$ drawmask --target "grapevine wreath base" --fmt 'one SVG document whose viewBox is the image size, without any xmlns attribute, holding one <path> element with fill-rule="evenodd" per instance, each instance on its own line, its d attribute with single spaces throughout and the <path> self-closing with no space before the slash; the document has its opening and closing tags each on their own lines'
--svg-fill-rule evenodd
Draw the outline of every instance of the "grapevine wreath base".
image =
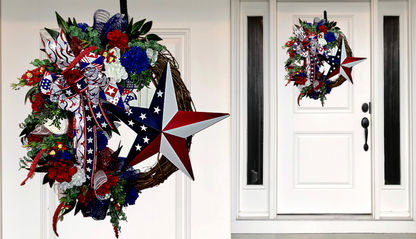
<svg viewBox="0 0 416 239">
<path fill-rule="evenodd" d="M 188 153 L 191 145 L 192 135 L 227 117 L 229 114 L 217 113 L 195 112 L 190 94 L 181 78 L 178 64 L 167 48 L 157 42 L 163 39 L 156 35 L 148 33 L 152 26 L 152 22 L 143 20 L 135 22 L 126 15 L 116 14 L 112 16 L 105 10 L 96 10 L 92 27 L 85 23 L 77 23 L 75 19 L 65 20 L 56 12 L 58 24 L 60 28 L 59 32 L 45 28 L 50 37 L 41 36 L 48 59 L 41 60 L 37 59 L 31 63 L 38 68 L 27 71 L 12 88 L 18 89 L 24 86 L 31 87 L 25 97 L 32 103 L 32 111 L 20 126 L 23 130 L 21 134 L 23 146 L 28 149 L 28 153 L 20 161 L 20 167 L 30 171 L 21 186 L 37 172 L 45 173 L 43 182 L 58 190 L 60 203 L 53 216 L 53 230 L 57 235 L 57 220 L 63 220 L 64 215 L 73 210 L 77 213 L 81 211 L 84 217 L 91 217 L 96 220 L 103 220 L 108 214 L 117 238 L 120 230 L 119 220 L 126 220 L 123 208 L 134 204 L 141 191 L 161 184 L 178 169 L 194 180 L 194 176 Z M 121 121 L 138 134 L 126 158 L 119 156 L 121 145 L 115 151 L 106 146 L 113 133 L 121 134 L 116 130 Z M 149 86 L 151 81 L 155 85 L 156 90 L 149 108 L 130 106 L 129 102 L 137 97 L 132 90 L 139 90 Z M 153 167 L 143 172 L 132 167 L 157 153 L 157 161 Z"/>
<path fill-rule="evenodd" d="M 157 86 L 158 82 L 163 72 L 165 64 L 169 63 L 171 67 L 173 81 L 174 83 L 176 96 L 179 110 L 186 111 L 194 111 L 194 106 L 190 94 L 181 78 L 178 64 L 174 58 L 169 51 L 165 50 L 163 52 L 159 52 L 157 63 L 154 67 L 151 68 L 153 77 L 152 81 L 155 86 Z M 135 185 L 136 189 L 140 191 L 149 188 L 156 186 L 162 183 L 172 174 L 178 170 L 165 156 L 158 157 L 158 163 L 145 172 L 141 172 L 140 176 Z M 187 145 L 189 151 L 192 140 L 192 136 L 187 138 Z"/>
</svg>

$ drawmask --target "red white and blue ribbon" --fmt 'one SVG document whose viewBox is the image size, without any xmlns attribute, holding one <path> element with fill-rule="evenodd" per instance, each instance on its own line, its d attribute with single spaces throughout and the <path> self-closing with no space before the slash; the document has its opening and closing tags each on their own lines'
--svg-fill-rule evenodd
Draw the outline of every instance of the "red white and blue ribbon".
<svg viewBox="0 0 416 239">
<path fill-rule="evenodd" d="M 115 87 L 109 84 L 109 80 L 101 72 L 104 60 L 103 56 L 89 52 L 94 48 L 87 48 L 76 57 L 73 54 L 62 30 L 56 41 L 52 41 L 41 37 L 50 60 L 55 62 L 57 66 L 65 72 L 72 69 L 76 69 L 82 72 L 82 76 L 71 85 L 62 75 L 56 75 L 47 71 L 40 83 L 40 90 L 44 95 L 49 95 L 52 102 L 58 103 L 59 108 L 73 113 L 73 123 L 74 133 L 73 144 L 75 151 L 75 156 L 77 161 L 84 169 L 87 180 L 93 182 L 96 164 L 96 154 L 97 148 L 96 137 L 97 127 L 101 130 L 109 130 L 115 128 L 108 119 L 100 103 L 100 92 L 107 92 L 109 87 Z M 134 93 L 117 85 L 117 90 L 122 92 L 122 109 L 127 110 L 129 106 L 128 102 L 136 97 Z M 112 99 L 113 103 L 118 95 L 114 95 L 112 98 L 102 97 L 106 100 Z"/>
<path fill-rule="evenodd" d="M 318 41 L 318 36 L 311 33 L 310 32 L 307 36 L 302 28 L 294 28 L 294 33 L 297 38 L 303 42 L 299 43 L 295 42 L 292 49 L 301 56 L 305 58 L 304 65 L 308 81 L 315 86 L 315 84 L 319 83 L 315 77 L 315 65 L 322 65 L 318 57 L 318 54 L 326 56 L 329 50 L 319 46 Z"/>
</svg>

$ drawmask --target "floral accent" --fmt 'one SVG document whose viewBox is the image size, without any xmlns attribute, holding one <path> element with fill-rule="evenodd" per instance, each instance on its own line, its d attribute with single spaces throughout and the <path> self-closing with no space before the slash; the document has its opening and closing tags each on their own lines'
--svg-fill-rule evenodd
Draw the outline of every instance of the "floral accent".
<svg viewBox="0 0 416 239">
<path fill-rule="evenodd" d="M 114 47 L 116 48 L 111 49 L 109 53 L 105 54 L 107 57 L 106 56 L 106 61 L 104 63 L 105 67 L 105 71 L 103 73 L 107 75 L 110 79 L 112 83 L 118 83 L 122 81 L 120 80 L 125 80 L 128 78 L 128 74 L 126 70 L 122 65 L 120 61 L 120 50 L 118 47 Z"/>
<path fill-rule="evenodd" d="M 28 140 L 28 144 L 33 143 L 31 142 L 37 143 L 42 142 L 42 138 L 44 138 L 40 135 L 29 135 L 27 139 Z"/>
<path fill-rule="evenodd" d="M 98 144 L 97 145 L 98 151 L 101 151 L 105 149 L 108 143 L 108 139 L 105 135 L 103 131 L 99 131 L 97 134 L 97 140 Z"/>
<path fill-rule="evenodd" d="M 36 112 L 38 111 L 41 106 L 45 103 L 43 99 L 42 95 L 39 91 L 34 97 L 34 99 L 32 103 L 32 110 Z"/>
<path fill-rule="evenodd" d="M 83 75 L 80 70 L 76 69 L 69 69 L 71 70 L 67 70 L 63 75 L 66 80 L 67 80 L 68 84 L 74 86 L 76 81 L 81 78 L 83 77 Z M 73 87 L 76 89 L 77 89 L 77 87 Z"/>
<path fill-rule="evenodd" d="M 83 32 L 87 32 L 87 28 L 89 28 L 89 25 L 85 23 L 78 23 L 77 25 Z"/>
<path fill-rule="evenodd" d="M 66 181 L 61 183 L 59 186 L 60 191 L 64 192 L 68 189 L 72 188 L 75 186 L 81 186 L 86 182 L 86 178 L 84 173 L 80 167 L 76 167 L 77 169 L 76 173 L 72 175 L 72 177 L 69 183 Z"/>
<path fill-rule="evenodd" d="M 156 61 L 157 63 L 158 52 L 150 48 L 148 48 L 147 50 L 146 48 L 146 53 L 149 60 L 149 63 L 151 67 L 155 66 Z"/>
<path fill-rule="evenodd" d="M 109 43 L 110 48 L 112 48 L 116 47 L 120 49 L 124 49 L 128 47 L 128 36 L 120 31 L 119 30 L 115 30 L 113 31 L 108 33 L 107 37 L 109 41 L 108 45 Z"/>
<path fill-rule="evenodd" d="M 321 32 L 318 37 L 318 43 L 322 46 L 323 46 L 327 45 L 327 41 L 325 39 L 325 34 L 322 32 Z"/>
<path fill-rule="evenodd" d="M 130 50 L 130 51 L 125 52 L 120 60 L 122 65 L 126 69 L 128 73 L 134 74 L 139 74 L 144 71 L 146 71 L 149 67 L 149 63 L 147 57 L 147 55 L 145 51 L 141 50 L 141 48 L 136 46 L 133 46 Z"/>
<path fill-rule="evenodd" d="M 43 76 L 43 74 L 45 71 L 45 67 L 44 65 L 42 66 L 37 68 L 33 70 L 29 70 L 24 74 L 22 75 L 21 79 L 25 81 L 26 81 L 26 86 L 32 86 L 37 83 L 39 83 Z"/>
<path fill-rule="evenodd" d="M 330 43 L 335 41 L 336 39 L 335 34 L 332 32 L 328 32 L 325 36 L 325 40 Z"/>
<path fill-rule="evenodd" d="M 107 180 L 107 182 L 102 185 L 96 190 L 96 194 L 102 196 L 103 196 L 109 193 L 110 191 L 110 187 L 114 187 L 116 186 L 118 181 L 118 177 L 112 175 L 108 175 Z"/>
<path fill-rule="evenodd" d="M 139 193 L 135 187 L 133 186 L 128 186 L 130 187 L 126 187 L 125 190 L 127 192 L 125 200 L 124 206 L 133 205 L 134 205 L 136 200 L 138 197 L 138 193 Z"/>
<path fill-rule="evenodd" d="M 52 168 L 51 166 L 48 170 L 48 175 L 49 179 L 54 180 L 58 182 L 71 182 L 72 176 L 79 170 L 74 166 L 73 166 L 72 162 L 66 162 L 60 161 L 62 162 L 54 162 Z M 53 150 L 49 152 L 54 152 L 54 153 L 50 155 L 55 155 L 55 151 Z"/>
<path fill-rule="evenodd" d="M 325 34 L 327 34 L 328 30 L 327 32 L 327 27 L 323 25 L 319 26 L 319 32 L 321 32 Z"/>
</svg>

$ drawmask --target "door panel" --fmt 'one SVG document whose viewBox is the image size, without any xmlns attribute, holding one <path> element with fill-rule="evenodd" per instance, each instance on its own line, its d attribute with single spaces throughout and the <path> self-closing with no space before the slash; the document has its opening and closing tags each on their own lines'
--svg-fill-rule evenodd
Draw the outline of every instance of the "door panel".
<svg viewBox="0 0 416 239">
<path fill-rule="evenodd" d="M 336 21 L 346 36 L 355 56 L 367 57 L 367 60 L 353 67 L 352 76 L 354 83 L 345 82 L 340 87 L 334 88 L 325 101 L 325 107 L 321 107 L 321 101 L 303 98 L 297 106 L 298 89 L 291 84 L 286 87 L 284 77 L 285 73 L 284 62 L 288 57 L 285 50 L 278 50 L 278 114 L 279 118 L 278 127 L 278 163 L 277 212 L 281 214 L 362 214 L 371 213 L 371 140 L 369 140 L 370 150 L 364 152 L 364 130 L 360 124 L 363 117 L 371 118 L 369 114 L 361 112 L 361 105 L 370 100 L 370 3 L 358 3 L 354 2 L 344 3 L 303 3 L 277 2 L 277 46 L 283 46 L 293 32 L 292 26 L 298 22 L 298 18 L 311 22 L 315 16 L 323 17 L 323 11 L 327 10 L 329 21 Z"/>
</svg>

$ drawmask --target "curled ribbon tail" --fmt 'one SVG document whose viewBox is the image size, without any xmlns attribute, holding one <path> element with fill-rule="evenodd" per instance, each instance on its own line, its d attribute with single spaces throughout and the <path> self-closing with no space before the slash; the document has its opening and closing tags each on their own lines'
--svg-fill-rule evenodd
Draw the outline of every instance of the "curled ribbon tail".
<svg viewBox="0 0 416 239">
<path fill-rule="evenodd" d="M 58 233 L 57 232 L 57 223 L 61 208 L 62 209 L 64 205 L 64 204 L 65 203 L 61 202 L 56 209 L 53 217 L 53 223 L 52 221 L 53 230 L 57 237 L 59 237 Z"/>
<path fill-rule="evenodd" d="M 33 161 L 31 165 L 30 170 L 28 174 L 26 179 L 21 183 L 21 186 L 23 186 L 30 177 L 34 174 L 37 164 L 40 159 L 40 158 L 46 150 L 47 149 L 44 149 L 40 151 L 37 155 Z"/>
</svg>

